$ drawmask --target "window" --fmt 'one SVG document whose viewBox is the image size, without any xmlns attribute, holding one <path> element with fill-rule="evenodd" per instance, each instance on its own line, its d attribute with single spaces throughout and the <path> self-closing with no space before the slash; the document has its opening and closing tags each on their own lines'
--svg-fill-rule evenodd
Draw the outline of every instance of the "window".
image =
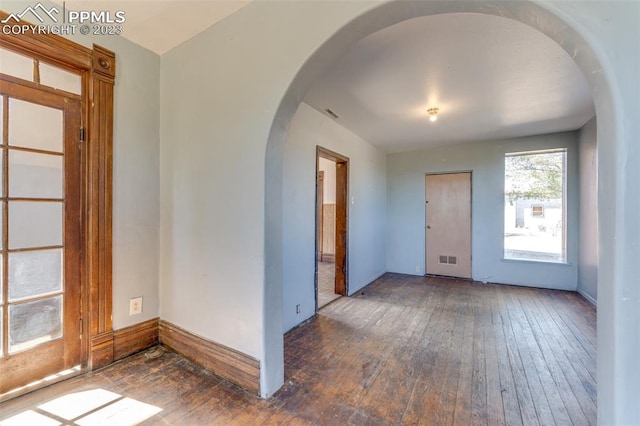
<svg viewBox="0 0 640 426">
<path fill-rule="evenodd" d="M 544 217 L 544 205 L 533 205 L 531 209 L 531 215 L 534 217 Z"/>
<path fill-rule="evenodd" d="M 505 191 L 504 214 L 504 258 L 508 259 L 562 263 L 566 261 L 566 149 L 561 150 L 508 153 L 505 157 Z"/>
</svg>

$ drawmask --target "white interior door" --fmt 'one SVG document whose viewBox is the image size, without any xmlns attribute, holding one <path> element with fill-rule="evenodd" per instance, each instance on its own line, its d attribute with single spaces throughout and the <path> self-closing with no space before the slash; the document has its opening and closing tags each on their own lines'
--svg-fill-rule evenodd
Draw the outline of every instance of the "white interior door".
<svg viewBox="0 0 640 426">
<path fill-rule="evenodd" d="M 426 270 L 427 274 L 440 275 L 467 278 L 471 278 L 471 172 L 455 173 L 431 175 L 426 175 Z"/>
</svg>

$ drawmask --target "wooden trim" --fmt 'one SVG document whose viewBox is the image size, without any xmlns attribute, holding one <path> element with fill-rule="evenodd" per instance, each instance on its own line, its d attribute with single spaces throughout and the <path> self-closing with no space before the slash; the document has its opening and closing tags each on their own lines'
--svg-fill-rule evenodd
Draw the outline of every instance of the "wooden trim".
<svg viewBox="0 0 640 426">
<path fill-rule="evenodd" d="M 82 96 L 77 94 L 72 93 L 59 89 L 53 88 L 46 86 L 33 82 L 24 80 L 19 78 L 4 74 L 0 73 L 0 80 L 8 82 L 17 85 L 33 89 L 50 94 L 67 97 L 67 98 L 82 101 Z"/>
<path fill-rule="evenodd" d="M 159 340 L 159 318 L 155 318 L 150 320 L 131 326 L 113 332 L 114 347 L 113 356 L 114 360 L 118 360 L 158 344 Z"/>
<path fill-rule="evenodd" d="M 114 81 L 116 68 L 115 53 L 100 46 L 94 44 L 93 47 L 92 56 L 93 72 L 99 74 L 109 80 L 113 83 Z"/>
<path fill-rule="evenodd" d="M 317 164 L 320 157 L 336 162 L 336 196 L 335 219 L 335 282 L 335 293 L 345 296 L 348 296 L 348 202 L 349 158 L 340 154 L 317 145 Z"/>
<path fill-rule="evenodd" d="M 8 123 L 9 119 L 8 112 L 9 108 L 8 97 L 2 97 L 3 108 L 2 113 L 2 146 L 8 146 Z M 2 316 L 2 327 L 0 327 L 0 334 L 2 334 L 2 338 L 0 341 L 0 354 L 8 352 L 9 343 L 8 334 L 5 330 L 8 324 L 8 309 L 3 309 Z M 8 202 L 2 204 L 2 247 L 9 248 L 8 233 L 8 219 L 9 215 L 8 206 Z M 7 283 L 9 274 L 8 256 L 4 256 L 0 261 L 2 265 L 2 270 L 0 273 L 2 277 L 3 283 Z M 1 176 L 8 176 L 8 172 L 9 156 L 8 149 L 3 149 L 2 154 L 2 169 Z M 3 303 L 9 299 L 8 286 L 1 286 L 2 298 Z M 3 179 L 2 186 L 3 190 L 3 194 L 9 194 L 9 184 L 8 179 Z"/>
<path fill-rule="evenodd" d="M 113 102 L 115 59 L 115 54 L 95 45 L 91 63 L 98 64 L 99 68 L 93 70 L 90 77 L 89 118 L 86 176 L 86 194 L 88 202 L 88 211 L 86 220 L 87 266 L 87 277 L 90 295 L 90 334 L 94 336 L 112 332 L 112 208 Z M 89 358 L 91 368 L 113 361 L 105 358 L 106 353 L 101 352 L 100 346 L 94 349 L 92 345 Z"/>
<path fill-rule="evenodd" d="M 335 218 L 335 293 L 345 296 L 348 295 L 348 231 L 348 186 L 349 164 L 348 160 L 340 160 L 336 162 L 336 195 Z"/>
<path fill-rule="evenodd" d="M 0 40 L 0 46 L 4 47 L 47 62 L 62 66 L 68 69 L 77 69 L 90 70 L 92 67 L 92 57 L 91 50 L 60 36 L 51 34 L 34 34 L 27 31 L 17 35 L 7 31 L 10 34 L 6 34 L 2 30 Z M 0 20 L 6 19 L 9 15 L 5 12 L 0 10 Z M 21 24 L 29 24 L 27 21 L 21 20 Z M 2 27 L 11 25 L 11 23 L 2 24 Z"/>
<path fill-rule="evenodd" d="M 348 162 L 349 158 L 343 155 L 325 148 L 317 145 L 317 157 L 324 158 L 336 162 L 336 163 L 341 162 Z"/>
<path fill-rule="evenodd" d="M 323 235 L 323 223 L 324 223 L 322 207 L 324 202 L 324 171 L 317 170 L 316 179 L 316 258 L 321 261 L 324 250 L 322 237 Z M 316 163 L 316 169 L 318 169 L 318 158 Z"/>
<path fill-rule="evenodd" d="M 91 363 L 91 369 L 94 370 L 105 366 L 113 362 L 114 358 L 114 345 L 113 332 L 111 330 L 100 334 L 92 335 L 90 347 Z"/>
<path fill-rule="evenodd" d="M 258 360 L 248 355 L 191 333 L 166 321 L 159 320 L 159 339 L 161 344 L 205 368 L 254 394 L 260 395 L 260 365 Z"/>
</svg>

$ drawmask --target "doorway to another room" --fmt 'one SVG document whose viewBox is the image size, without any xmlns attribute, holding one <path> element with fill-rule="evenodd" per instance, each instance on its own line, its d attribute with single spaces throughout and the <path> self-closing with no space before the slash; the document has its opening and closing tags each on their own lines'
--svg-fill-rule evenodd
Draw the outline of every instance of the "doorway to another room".
<svg viewBox="0 0 640 426">
<path fill-rule="evenodd" d="M 347 294 L 347 205 L 348 183 L 348 158 L 317 146 L 316 167 L 316 269 L 315 273 L 316 311 L 342 296 Z"/>
</svg>

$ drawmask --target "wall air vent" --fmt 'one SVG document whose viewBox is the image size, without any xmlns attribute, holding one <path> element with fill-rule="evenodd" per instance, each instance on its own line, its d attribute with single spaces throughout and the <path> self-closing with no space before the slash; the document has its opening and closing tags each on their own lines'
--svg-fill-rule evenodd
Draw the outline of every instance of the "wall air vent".
<svg viewBox="0 0 640 426">
<path fill-rule="evenodd" d="M 457 256 L 451 256 L 443 255 L 439 255 L 439 259 L 438 263 L 441 264 L 457 265 Z"/>
<path fill-rule="evenodd" d="M 337 119 L 340 117 L 330 108 L 325 108 L 324 111 L 330 116 L 335 119 Z"/>
</svg>

